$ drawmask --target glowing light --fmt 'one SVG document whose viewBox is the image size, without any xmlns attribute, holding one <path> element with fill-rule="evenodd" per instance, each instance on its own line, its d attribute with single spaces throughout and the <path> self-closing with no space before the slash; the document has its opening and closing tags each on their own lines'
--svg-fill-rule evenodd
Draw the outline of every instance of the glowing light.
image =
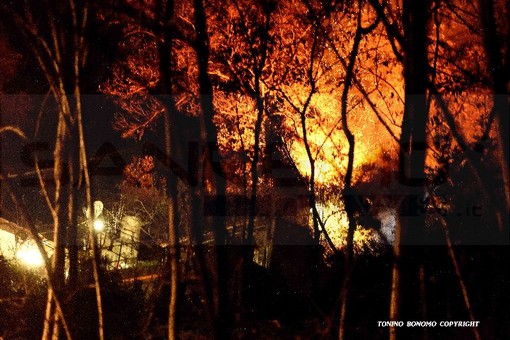
<svg viewBox="0 0 510 340">
<path fill-rule="evenodd" d="M 100 232 L 104 230 L 105 226 L 105 224 L 103 220 L 99 219 L 95 219 L 93 223 L 94 230 L 98 232 Z"/>
<path fill-rule="evenodd" d="M 329 201 L 323 204 L 318 203 L 316 207 L 320 217 L 325 224 L 327 232 L 331 240 L 337 249 L 345 249 L 348 230 L 348 218 L 342 201 L 335 203 Z M 372 252 L 380 241 L 378 234 L 373 230 L 359 227 L 355 229 L 353 242 L 355 253 L 362 253 L 366 251 Z M 330 250 L 325 239 L 320 240 L 325 246 L 326 251 Z"/>
<path fill-rule="evenodd" d="M 39 267 L 43 265 L 44 261 L 42 256 L 37 246 L 34 241 L 30 240 L 23 243 L 18 250 L 16 254 L 17 259 L 26 265 L 30 267 Z"/>
</svg>

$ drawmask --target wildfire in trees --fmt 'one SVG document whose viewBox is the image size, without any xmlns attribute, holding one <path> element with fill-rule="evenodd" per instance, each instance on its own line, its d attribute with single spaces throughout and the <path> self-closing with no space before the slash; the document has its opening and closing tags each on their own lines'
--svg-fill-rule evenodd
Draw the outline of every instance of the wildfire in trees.
<svg viewBox="0 0 510 340">
<path fill-rule="evenodd" d="M 154 172 L 155 168 L 154 158 L 151 156 L 146 156 L 142 157 L 135 157 L 130 164 L 128 164 L 124 170 L 124 177 L 126 182 L 137 187 L 145 188 L 164 187 L 164 180 L 158 180 Z"/>
<path fill-rule="evenodd" d="M 212 2 L 207 9 L 210 58 L 208 71 L 214 87 L 215 123 L 218 129 L 218 142 L 231 178 L 244 178 L 244 186 L 250 185 L 254 157 L 261 160 L 259 153 L 265 150 L 269 130 L 276 129 L 283 139 L 285 147 L 300 174 L 310 182 L 314 166 L 313 177 L 318 188 L 342 188 L 349 160 L 346 133 L 342 126 L 342 93 L 346 85 L 347 60 L 358 23 L 364 28 L 381 20 L 373 6 L 366 3 L 337 11 L 306 2 L 283 2 L 273 5 L 240 1 L 221 3 Z M 384 167 L 381 158 L 397 158 L 404 106 L 404 85 L 401 41 L 387 32 L 389 27 L 381 24 L 362 36 L 346 101 L 347 126 L 354 137 L 353 181 L 362 183 L 374 180 L 366 169 L 373 165 Z M 482 78 L 486 76 L 481 38 L 473 45 L 472 32 L 479 24 L 466 14 L 469 24 L 455 16 L 455 5 L 437 5 L 431 25 L 429 51 L 434 67 L 432 79 L 451 106 L 454 127 L 449 126 L 433 96 L 429 102 L 431 119 L 427 160 L 432 173 L 445 164 L 439 155 L 455 150 L 459 140 L 444 144 L 453 129 L 471 143 L 481 134 L 489 113 L 490 89 L 484 88 Z M 161 73 L 157 51 L 162 38 L 135 20 L 126 20 L 122 28 L 119 60 L 113 64 L 111 77 L 101 86 L 102 91 L 114 97 L 119 106 L 115 126 L 126 137 L 134 136 L 141 138 L 145 130 L 153 127 L 165 110 L 160 98 L 151 94 L 160 93 Z M 179 3 L 175 5 L 177 33 L 172 40 L 171 67 L 175 75 L 170 89 L 175 107 L 187 115 L 196 116 L 200 115 L 199 88 L 194 80 L 199 74 L 196 54 L 189 39 L 193 40 L 193 11 L 188 3 Z M 123 14 L 109 13 L 102 17 L 107 26 Z M 149 21 L 155 16 L 156 7 L 150 6 L 143 10 Z M 339 219 L 330 230 L 347 227 L 346 219 Z M 398 10 L 389 16 L 401 15 Z M 403 28 L 392 25 L 396 31 Z"/>
<path fill-rule="evenodd" d="M 373 5 L 363 2 L 336 9 L 318 3 L 285 1 L 279 3 L 242 1 L 213 2 L 206 7 L 210 55 L 208 71 L 213 86 L 214 122 L 218 130 L 217 139 L 231 185 L 226 190 L 240 192 L 253 184 L 253 166 L 264 169 L 264 152 L 273 129 L 281 137 L 286 152 L 302 177 L 310 183 L 312 174 L 317 191 L 331 190 L 342 191 L 349 161 L 349 146 L 342 122 L 342 100 L 348 64 L 358 21 L 363 28 L 382 20 Z M 175 109 L 188 116 L 199 117 L 201 112 L 199 87 L 197 81 L 199 70 L 194 42 L 196 38 L 193 6 L 186 2 L 175 2 L 171 41 L 158 30 L 158 0 L 143 4 L 138 1 L 127 1 L 123 11 L 115 12 L 108 7 L 98 8 L 95 19 L 103 33 L 113 34 L 118 38 L 113 44 L 112 58 L 98 87 L 100 91 L 112 97 L 117 105 L 113 126 L 126 138 L 131 137 L 142 140 L 146 130 L 154 130 L 168 110 L 165 96 L 170 94 Z M 453 161 L 448 155 L 463 146 L 458 143 L 475 143 L 481 139 L 495 138 L 491 115 L 491 89 L 486 85 L 487 69 L 484 48 L 475 6 L 460 0 L 454 4 L 435 4 L 429 30 L 428 57 L 433 68 L 430 78 L 434 86 L 429 101 L 430 118 L 428 139 L 427 164 L 432 175 Z M 397 159 L 405 100 L 402 55 L 401 26 L 382 22 L 361 37 L 353 69 L 353 76 L 346 98 L 347 129 L 354 135 L 353 169 L 352 177 L 355 184 L 371 183 L 378 175 L 377 170 L 386 167 L 384 159 Z M 149 158 L 136 158 L 125 170 L 127 181 L 143 187 L 158 185 L 152 172 L 143 170 Z M 172 78 L 169 89 L 162 86 L 161 50 L 170 47 L 168 72 Z M 345 217 L 327 219 L 326 227 L 333 234 L 339 235 L 348 228 Z M 344 209 L 340 197 L 334 205 L 324 197 L 322 203 L 331 216 Z M 447 101 L 451 118 L 447 117 L 433 94 L 436 90 Z M 386 14 L 394 23 L 401 13 L 397 5 L 394 11 Z M 258 180 L 270 184 L 267 177 L 262 173 Z M 4 65 L 5 70 L 12 73 L 12 62 Z M 457 10 L 466 7 L 461 16 Z"/>
</svg>

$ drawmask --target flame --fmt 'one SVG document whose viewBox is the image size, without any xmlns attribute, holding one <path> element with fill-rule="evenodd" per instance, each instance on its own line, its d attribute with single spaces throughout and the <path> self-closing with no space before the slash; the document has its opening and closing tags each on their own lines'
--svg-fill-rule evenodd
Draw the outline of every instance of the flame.
<svg viewBox="0 0 510 340">
<path fill-rule="evenodd" d="M 341 201 L 335 202 L 329 201 L 323 204 L 317 204 L 317 211 L 319 212 L 319 216 L 325 225 L 325 229 L 334 245 L 338 249 L 342 249 L 346 247 L 346 241 L 348 230 L 348 219 L 343 206 L 343 202 Z M 356 228 L 353 241 L 355 253 L 360 253 L 367 250 L 372 251 L 374 250 L 376 244 L 380 243 L 377 233 L 370 229 L 360 228 Z M 321 243 L 326 244 L 326 241 L 322 235 Z M 330 249 L 327 245 L 324 249 Z"/>
<path fill-rule="evenodd" d="M 341 128 L 340 114 L 341 108 L 336 93 L 319 93 L 312 99 L 306 119 L 306 129 L 307 139 L 315 165 L 315 182 L 325 185 L 342 183 L 346 171 L 348 159 L 348 143 L 344 133 Z M 348 112 L 348 122 L 349 128 L 355 137 L 354 164 L 354 179 L 361 175 L 359 171 L 364 164 L 375 162 L 382 151 L 387 152 L 395 151 L 397 146 L 391 136 L 379 122 L 373 113 L 358 105 Z M 304 141 L 304 137 L 299 115 L 295 112 L 293 117 L 287 121 L 288 128 L 294 130 L 296 138 L 289 147 L 290 154 L 301 174 L 307 177 L 311 176 L 311 167 Z"/>
</svg>

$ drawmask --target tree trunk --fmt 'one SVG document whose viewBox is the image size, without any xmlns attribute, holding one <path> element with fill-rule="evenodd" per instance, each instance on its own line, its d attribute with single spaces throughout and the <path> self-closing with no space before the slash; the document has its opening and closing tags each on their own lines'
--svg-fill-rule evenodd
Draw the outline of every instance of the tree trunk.
<svg viewBox="0 0 510 340">
<path fill-rule="evenodd" d="M 68 161 L 69 165 L 68 202 L 67 204 L 68 216 L 67 246 L 69 255 L 69 274 L 68 283 L 69 287 L 76 287 L 78 280 L 78 267 L 79 263 L 78 253 L 79 249 L 78 242 L 78 217 L 77 212 L 79 211 L 78 202 L 77 191 L 75 187 L 77 184 L 77 179 L 79 175 L 76 170 L 80 168 L 75 165 L 76 160 L 75 157 L 75 147 L 76 143 L 73 137 L 73 143 L 69 153 Z"/>
<path fill-rule="evenodd" d="M 207 28 L 207 21 L 204 6 L 202 0 L 194 0 L 195 22 L 197 37 L 195 42 L 199 72 L 198 76 L 202 124 L 204 129 L 201 142 L 205 142 L 205 154 L 203 160 L 204 176 L 210 186 L 214 209 L 212 213 L 212 227 L 215 245 L 216 265 L 217 289 L 214 289 L 214 295 L 213 299 L 216 312 L 215 321 L 217 338 L 226 339 L 230 337 L 229 327 L 233 322 L 232 314 L 228 307 L 229 296 L 228 285 L 228 267 L 226 247 L 226 231 L 225 227 L 226 203 L 226 180 L 222 167 L 222 161 L 217 142 L 217 130 L 213 120 L 215 113 L 213 103 L 213 87 L 208 73 L 209 55 L 209 40 Z"/>
<path fill-rule="evenodd" d="M 389 317 L 389 321 L 398 321 L 399 317 L 400 293 L 400 250 L 400 241 L 401 237 L 400 232 L 401 229 L 399 225 L 400 223 L 398 216 L 397 219 L 397 223 L 395 233 L 395 237 L 393 259 L 392 265 L 391 286 L 390 298 Z M 393 326 L 389 326 L 389 340 L 395 340 L 397 337 L 397 327 Z"/>
<path fill-rule="evenodd" d="M 163 36 L 159 43 L 160 69 L 160 91 L 165 109 L 164 118 L 165 148 L 166 156 L 173 160 L 174 158 L 176 145 L 171 126 L 176 111 L 172 96 L 171 60 L 172 56 L 172 44 L 173 40 L 172 29 L 170 25 L 174 12 L 174 1 L 170 0 L 165 5 L 161 0 L 158 4 L 161 8 L 159 9 L 162 14 L 161 20 L 163 24 Z M 169 340 L 173 340 L 177 338 L 176 333 L 176 310 L 178 298 L 178 290 L 179 274 L 178 261 L 179 257 L 178 230 L 179 221 L 178 210 L 177 176 L 168 170 L 166 178 L 167 192 L 168 201 L 167 205 L 168 221 L 168 232 L 170 275 L 170 295 L 168 307 L 168 331 L 167 335 Z"/>
<path fill-rule="evenodd" d="M 362 36 L 361 21 L 361 7 L 358 11 L 357 26 L 352 49 L 349 58 L 349 62 L 347 66 L 344 86 L 341 98 L 341 114 L 342 128 L 347 139 L 349 147 L 348 150 L 348 163 L 346 173 L 344 179 L 344 185 L 343 194 L 345 210 L 348 218 L 348 230 L 346 242 L 346 250 L 344 272 L 344 276 L 340 296 L 341 301 L 339 327 L 339 340 L 345 339 L 345 324 L 347 309 L 347 305 L 349 286 L 353 263 L 353 255 L 354 251 L 353 246 L 356 223 L 354 216 L 355 200 L 351 191 L 353 170 L 355 146 L 355 139 L 348 125 L 347 113 L 348 95 L 354 74 L 354 69 Z"/>
<path fill-rule="evenodd" d="M 510 81 L 508 77 L 510 65 L 508 65 L 510 53 L 507 45 L 506 65 L 503 64 L 503 56 L 500 36 L 497 31 L 494 4 L 494 0 L 480 0 L 479 4 L 481 13 L 481 18 L 483 30 L 483 39 L 487 61 L 487 68 L 492 78 L 493 100 L 493 110 L 497 118 L 498 124 L 498 132 L 497 136 L 500 154 L 500 164 L 503 182 L 503 187 L 506 203 L 502 211 L 503 217 L 502 227 L 507 228 L 505 232 L 508 237 L 508 213 L 510 210 L 510 188 L 509 169 L 510 152 L 509 129 L 509 99 Z M 510 6 L 507 0 L 507 6 Z"/>
<path fill-rule="evenodd" d="M 399 175 L 402 188 L 402 199 L 400 204 L 398 220 L 396 226 L 396 238 L 394 248 L 394 262 L 392 272 L 392 289 L 390 305 L 390 320 L 399 320 L 400 302 L 405 300 L 407 306 L 414 306 L 407 315 L 418 318 L 419 302 L 413 303 L 419 295 L 417 263 L 423 255 L 418 245 L 422 243 L 425 226 L 424 209 L 421 199 L 425 194 L 425 172 L 426 136 L 428 116 L 426 94 L 429 68 L 427 56 L 427 33 L 429 18 L 430 0 L 419 1 L 405 0 L 403 4 L 404 50 L 404 66 L 405 102 L 399 153 Z M 396 339 L 396 330 L 393 326 L 390 330 L 390 339 Z M 409 293 L 417 293 L 414 295 L 402 296 Z M 405 274 L 405 283 L 402 275 Z"/>
<path fill-rule="evenodd" d="M 48 207 L 52 213 L 53 223 L 53 237 L 54 251 L 52 261 L 52 274 L 54 282 L 54 287 L 48 289 L 46 312 L 42 339 L 49 339 L 57 335 L 53 332 L 58 331 L 58 318 L 55 310 L 53 300 L 54 298 L 53 291 L 60 292 L 64 289 L 64 284 L 66 232 L 65 223 L 67 219 L 66 209 L 67 205 L 67 200 L 65 191 L 63 187 L 65 183 L 62 181 L 65 171 L 64 161 L 67 154 L 68 138 L 69 134 L 64 117 L 70 113 L 65 109 L 68 105 L 66 96 L 61 96 L 63 102 L 59 102 L 60 107 L 62 108 L 58 115 L 57 131 L 54 152 L 53 151 L 54 163 L 53 179 L 55 186 L 53 194 L 53 202 L 47 191 L 46 194 Z"/>
</svg>

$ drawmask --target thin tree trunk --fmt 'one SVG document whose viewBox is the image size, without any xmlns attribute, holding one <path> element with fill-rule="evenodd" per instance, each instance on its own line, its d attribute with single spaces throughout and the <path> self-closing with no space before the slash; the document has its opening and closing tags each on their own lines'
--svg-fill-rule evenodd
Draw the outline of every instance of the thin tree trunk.
<svg viewBox="0 0 510 340">
<path fill-rule="evenodd" d="M 49 288 L 45 319 L 45 323 L 43 329 L 43 339 L 48 339 L 58 335 L 52 333 L 58 329 L 58 316 L 53 304 L 53 291 L 61 292 L 64 288 L 65 262 L 66 230 L 65 224 L 67 221 L 68 214 L 66 213 L 67 199 L 63 181 L 66 170 L 64 159 L 67 153 L 69 131 L 66 125 L 65 118 L 69 113 L 66 108 L 68 108 L 68 101 L 66 96 L 61 96 L 62 102 L 59 103 L 61 110 L 58 115 L 57 131 L 54 152 L 53 151 L 54 163 L 53 179 L 55 186 L 53 194 L 53 201 L 45 189 L 47 203 L 52 215 L 53 221 L 53 237 L 54 251 L 52 261 L 52 273 L 54 281 L 54 286 Z"/>
<path fill-rule="evenodd" d="M 195 24 L 197 36 L 196 41 L 196 49 L 199 73 L 198 78 L 200 98 L 202 113 L 201 118 L 204 129 L 201 141 L 205 142 L 204 175 L 210 182 L 214 199 L 213 229 L 215 245 L 217 287 L 214 291 L 214 296 L 213 300 L 216 312 L 215 321 L 217 336 L 223 339 L 230 339 L 229 327 L 233 322 L 232 314 L 228 307 L 229 296 L 228 285 L 228 266 L 226 248 L 225 244 L 226 240 L 225 220 L 226 208 L 226 180 L 223 173 L 221 156 L 218 148 L 217 137 L 217 130 L 214 124 L 213 87 L 208 73 L 209 55 L 209 41 L 207 27 L 207 22 L 203 0 L 194 0 Z"/>
<path fill-rule="evenodd" d="M 342 285 L 340 296 L 341 302 L 339 326 L 339 339 L 345 339 L 345 330 L 347 310 L 348 294 L 351 276 L 353 269 L 354 241 L 354 236 L 356 228 L 356 221 L 354 215 L 356 200 L 352 192 L 352 179 L 354 166 L 355 146 L 355 138 L 349 127 L 347 114 L 348 94 L 355 78 L 354 70 L 359 51 L 361 40 L 364 35 L 369 33 L 376 28 L 380 19 L 379 15 L 371 25 L 365 28 L 362 27 L 362 1 L 358 1 L 357 25 L 354 39 L 347 65 L 345 66 L 346 74 L 341 99 L 341 118 L 342 128 L 348 142 L 348 161 L 346 173 L 344 179 L 344 185 L 343 192 L 345 209 L 348 219 L 348 231 L 346 241 L 346 251 L 344 271 L 344 279 Z"/>
<path fill-rule="evenodd" d="M 176 232 L 176 204 L 174 204 L 177 198 L 170 198 L 168 205 L 169 233 L 169 239 L 170 247 L 169 251 L 170 269 L 170 296 L 169 305 L 168 328 L 168 339 L 172 340 L 176 339 L 176 312 L 178 297 L 178 244 Z"/>
<path fill-rule="evenodd" d="M 177 176 L 171 176 L 170 170 L 167 177 L 167 197 L 168 201 L 167 205 L 168 221 L 169 260 L 170 266 L 170 295 L 168 309 L 169 313 L 168 318 L 168 340 L 176 339 L 176 310 L 178 298 L 178 282 L 179 272 L 178 263 L 179 255 L 178 232 L 179 219 L 178 215 Z M 164 88 L 169 89 L 166 95 L 166 111 L 164 116 L 165 130 L 165 149 L 167 156 L 172 158 L 174 154 L 173 149 L 176 146 L 172 143 L 171 128 L 171 120 L 170 116 L 175 110 L 172 103 L 172 98 L 169 97 L 171 88 L 169 81 Z M 168 67 L 169 65 L 169 55 L 162 54 L 162 57 L 168 57 Z M 165 48 L 171 48 L 171 44 L 167 43 Z M 170 70 L 165 68 L 166 72 L 170 72 Z"/>
<path fill-rule="evenodd" d="M 81 19 L 79 22 L 76 6 L 73 0 L 70 0 L 70 6 L 72 25 L 72 41 L 73 51 L 72 68 L 73 82 L 72 86 L 73 90 L 75 115 L 78 133 L 78 146 L 80 170 L 82 174 L 86 200 L 87 216 L 86 215 L 92 252 L 93 275 L 98 317 L 98 336 L 100 340 L 104 340 L 104 319 L 99 272 L 100 258 L 100 254 L 97 243 L 97 240 L 93 225 L 93 214 L 91 186 L 83 122 L 83 115 L 80 88 L 81 67 L 83 66 L 87 49 L 84 40 L 85 29 L 87 24 L 88 9 L 86 5 L 82 7 Z"/>
<path fill-rule="evenodd" d="M 257 214 L 257 191 L 259 176 L 258 171 L 258 167 L 260 152 L 260 138 L 264 117 L 265 109 L 261 83 L 262 72 L 266 62 L 267 56 L 268 40 L 264 39 L 260 48 L 260 60 L 257 60 L 256 56 L 253 56 L 253 62 L 254 84 L 253 90 L 256 102 L 257 114 L 254 131 L 254 155 L 251 164 L 251 188 L 249 208 L 249 218 L 247 244 L 250 248 L 249 255 L 251 254 L 251 258 L 247 257 L 245 261 L 253 261 L 254 237 L 254 221 Z M 268 34 L 270 27 L 270 13 L 266 13 L 266 19 L 264 29 L 264 33 Z"/>
<path fill-rule="evenodd" d="M 349 147 L 348 150 L 348 161 L 346 173 L 344 180 L 344 188 L 343 192 L 345 209 L 348 219 L 349 224 L 346 242 L 346 251 L 344 271 L 344 277 L 340 296 L 341 302 L 339 326 L 339 340 L 345 339 L 345 332 L 348 295 L 351 273 L 352 275 L 352 265 L 354 249 L 353 248 L 354 235 L 356 227 L 356 222 L 354 216 L 354 212 L 355 202 L 351 192 L 353 170 L 355 146 L 355 138 L 348 126 L 347 109 L 348 96 L 354 73 L 354 69 L 362 36 L 361 17 L 361 8 L 358 9 L 357 26 L 355 36 L 346 71 L 344 86 L 341 98 L 341 113 L 342 129 L 347 139 Z M 358 6 L 361 6 L 361 2 L 358 2 Z"/>
<path fill-rule="evenodd" d="M 389 321 L 398 321 L 399 317 L 400 291 L 400 242 L 401 240 L 400 229 L 401 231 L 399 218 L 397 215 L 397 222 L 395 228 L 395 237 L 393 257 L 392 265 L 391 286 L 390 300 L 389 313 Z M 396 340 L 397 336 L 397 328 L 392 324 L 389 328 L 389 340 Z"/>
<path fill-rule="evenodd" d="M 84 179 L 87 213 L 86 217 L 89 233 L 89 239 L 91 244 L 94 286 L 96 298 L 96 304 L 98 316 L 98 336 L 100 340 L 104 340 L 104 319 L 100 280 L 99 273 L 100 255 L 97 243 L 96 235 L 93 224 L 93 213 L 91 187 L 86 149 L 85 139 L 83 127 L 81 100 L 78 84 L 79 68 L 79 59 L 75 59 L 76 82 L 74 91 L 76 104 L 76 114 L 79 139 L 80 168 Z"/>
<path fill-rule="evenodd" d="M 69 178 L 68 191 L 69 195 L 68 200 L 68 222 L 67 245 L 69 256 L 69 276 L 68 283 L 69 287 L 75 287 L 78 282 L 78 267 L 79 263 L 78 254 L 78 239 L 77 215 L 78 203 L 77 193 L 75 189 L 76 173 L 74 154 L 74 143 L 70 151 L 70 155 L 68 159 L 69 165 Z"/>
<path fill-rule="evenodd" d="M 173 103 L 172 92 L 171 66 L 173 34 L 170 24 L 174 13 L 174 1 L 171 0 L 164 4 L 160 1 L 157 5 L 161 6 L 160 11 L 162 13 L 163 33 L 162 42 L 159 43 L 160 66 L 160 91 L 163 97 L 161 98 L 165 107 L 164 120 L 165 144 L 165 150 L 167 157 L 173 159 L 175 145 L 171 129 L 172 117 L 176 110 Z M 179 222 L 178 211 L 177 182 L 177 176 L 173 176 L 169 170 L 166 179 L 168 204 L 167 202 L 168 224 L 169 257 L 170 269 L 170 295 L 168 307 L 168 331 L 167 335 L 169 340 L 176 340 L 176 312 L 178 297 L 178 261 L 179 257 L 178 244 L 178 226 Z"/>
<path fill-rule="evenodd" d="M 255 245 L 254 234 L 255 220 L 257 213 L 257 191 L 259 178 L 258 169 L 260 146 L 260 137 L 264 111 L 264 106 L 260 91 L 260 75 L 256 75 L 255 84 L 256 89 L 257 117 L 254 132 L 254 155 L 251 164 L 250 175 L 251 173 L 251 185 L 249 205 L 249 215 L 247 232 L 246 247 L 245 265 L 249 265 L 253 260 L 254 249 Z"/>
<path fill-rule="evenodd" d="M 408 264 L 412 261 L 420 261 L 423 254 L 417 245 L 422 242 L 425 228 L 425 219 L 423 207 L 418 203 L 425 193 L 425 163 L 426 137 L 428 116 L 426 94 L 428 79 L 427 36 L 430 0 L 419 1 L 409 0 L 404 0 L 402 21 L 404 30 L 404 64 L 405 102 L 399 153 L 399 171 L 400 181 L 404 189 L 402 199 L 399 205 L 399 212 L 395 229 L 394 259 L 392 271 L 392 286 L 390 302 L 390 321 L 399 320 L 400 304 L 403 299 L 402 265 L 404 258 Z M 415 285 L 419 278 L 414 276 L 410 272 L 406 272 L 406 287 Z M 397 339 L 397 327 L 390 327 L 390 339 Z M 409 295 L 408 304 L 418 297 Z M 406 270 L 419 264 L 413 262 Z"/>
<path fill-rule="evenodd" d="M 55 312 L 54 314 L 54 318 L 52 334 L 53 334 L 52 339 L 53 340 L 58 340 L 60 337 L 59 317 L 59 316 L 58 312 Z"/>
<path fill-rule="evenodd" d="M 316 91 L 316 83 L 314 73 L 314 66 L 318 43 L 318 36 L 316 31 L 313 38 L 313 41 L 310 53 L 310 61 L 308 71 L 307 69 L 308 80 L 310 84 L 310 89 L 306 100 L 301 109 L 291 103 L 291 104 L 298 113 L 300 118 L 301 132 L 303 136 L 303 141 L 310 169 L 309 188 L 308 186 L 309 194 L 309 206 L 312 212 L 312 220 L 314 233 L 313 236 L 315 246 L 319 244 L 320 234 L 318 220 L 318 216 L 316 212 L 315 173 L 315 159 L 311 149 L 308 137 L 308 129 L 306 117 L 312 98 Z"/>
<path fill-rule="evenodd" d="M 54 238 L 53 240 L 55 248 L 53 258 L 54 274 L 57 285 L 56 289 L 59 290 L 63 288 L 64 282 L 64 277 L 66 234 L 66 223 L 68 219 L 68 215 L 66 211 L 67 203 L 66 193 L 63 181 L 65 175 L 67 176 L 66 172 L 65 160 L 67 155 L 69 139 L 69 131 L 66 126 L 65 118 L 66 112 L 60 112 L 59 117 L 57 139 L 54 152 L 54 181 L 55 185 L 54 194 Z"/>
<path fill-rule="evenodd" d="M 178 232 L 179 219 L 178 214 L 177 180 L 177 177 L 172 178 L 168 175 L 167 179 L 168 195 L 168 202 L 167 206 L 168 210 L 168 224 L 169 246 L 170 280 L 170 291 L 168 325 L 168 339 L 171 340 L 176 339 L 176 310 L 178 298 L 178 284 L 179 272 L 178 263 L 179 255 Z M 167 155 L 172 156 L 173 154 L 173 146 L 171 141 L 170 120 L 170 110 L 165 116 L 165 143 Z"/>
<path fill-rule="evenodd" d="M 96 235 L 93 224 L 92 198 L 91 195 L 91 185 L 88 170 L 82 124 L 81 117 L 79 117 L 78 122 L 80 133 L 80 154 L 85 181 L 86 202 L 87 212 L 86 216 L 89 234 L 89 241 L 91 245 L 92 255 L 93 276 L 97 310 L 98 316 L 98 335 L 100 340 L 104 340 L 104 320 L 99 272 L 100 270 L 99 266 L 100 260 L 100 251 L 98 248 Z"/>
<path fill-rule="evenodd" d="M 53 296 L 53 292 L 52 290 L 48 288 L 45 312 L 45 317 L 43 327 L 43 331 L 41 339 L 45 340 L 50 339 L 53 322 L 54 313 Z"/>
<path fill-rule="evenodd" d="M 457 259 L 450 236 L 449 232 L 448 223 L 445 217 L 440 215 L 439 218 L 445 234 L 445 239 L 447 243 L 448 253 L 452 262 L 455 271 L 455 275 L 458 281 L 464 304 L 468 313 L 470 321 L 476 321 L 475 315 L 471 304 L 469 294 L 462 274 Z M 481 336 L 478 327 L 472 327 L 473 334 L 476 340 L 480 340 Z M 436 212 L 437 211 L 440 211 L 436 201 L 433 196 L 431 202 Z"/>
<path fill-rule="evenodd" d="M 508 77 L 510 65 L 503 65 L 503 58 L 500 37 L 497 31 L 494 4 L 494 0 L 480 0 L 479 4 L 481 13 L 481 18 L 483 30 L 483 39 L 487 61 L 487 67 L 492 78 L 493 96 L 493 110 L 498 120 L 498 131 L 497 138 L 501 155 L 499 159 L 503 181 L 503 189 L 505 197 L 505 201 L 506 211 L 503 211 L 504 220 L 502 224 L 508 234 L 508 213 L 510 210 L 510 191 L 509 166 L 510 156 L 509 125 L 510 114 L 509 111 L 509 97 L 508 92 L 510 84 Z M 507 59 L 510 54 L 507 46 Z M 507 1 L 507 8 L 510 6 Z"/>
<path fill-rule="evenodd" d="M 52 274 L 52 266 L 49 258 L 39 234 L 39 232 L 32 221 L 30 219 L 26 212 L 27 210 L 23 203 L 12 190 L 9 182 L 3 179 L 2 183 L 2 187 L 10 198 L 14 206 L 18 208 L 22 222 L 22 225 L 28 229 L 32 238 L 35 242 L 40 253 L 43 259 L 45 272 L 48 282 L 48 297 L 52 296 L 52 300 L 56 311 L 60 316 L 62 325 L 66 335 L 67 339 L 72 339 L 72 336 L 62 309 L 61 300 L 60 296 L 56 294 L 53 288 L 55 284 L 53 275 Z"/>
<path fill-rule="evenodd" d="M 215 317 L 216 313 L 214 304 L 213 279 L 210 273 L 211 268 L 208 264 L 204 240 L 204 232 L 205 234 L 204 222 L 204 153 L 202 140 L 205 140 L 204 126 L 202 120 L 198 120 L 196 128 L 199 132 L 200 142 L 196 150 L 197 154 L 196 157 L 198 160 L 196 165 L 195 172 L 191 174 L 191 184 L 189 189 L 190 203 L 190 209 L 189 213 L 190 223 L 190 247 L 194 250 L 189 254 L 195 253 L 193 260 L 198 277 L 200 289 L 203 297 L 206 320 L 213 334 L 216 334 L 215 323 Z"/>
</svg>

